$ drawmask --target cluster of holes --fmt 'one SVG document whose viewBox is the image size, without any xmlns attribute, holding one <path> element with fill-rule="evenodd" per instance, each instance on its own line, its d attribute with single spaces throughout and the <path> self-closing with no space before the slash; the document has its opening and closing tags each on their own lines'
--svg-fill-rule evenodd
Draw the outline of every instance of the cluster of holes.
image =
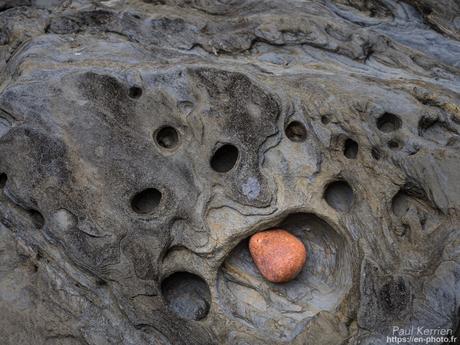
<svg viewBox="0 0 460 345">
<path fill-rule="evenodd" d="M 307 136 L 307 131 L 305 127 L 301 122 L 297 121 L 292 121 L 287 125 L 285 129 L 285 133 L 288 139 L 294 142 L 302 142 L 306 140 Z"/>
<path fill-rule="evenodd" d="M 402 126 L 402 120 L 397 116 L 391 113 L 386 112 L 382 115 L 376 120 L 376 125 L 378 129 L 382 132 L 386 133 L 390 133 L 399 130 Z M 397 139 L 392 139 L 387 142 L 387 146 L 390 150 L 395 151 L 401 149 L 402 145 L 401 141 Z M 379 160 L 381 158 L 381 154 L 379 150 L 374 147 L 371 151 L 371 155 L 375 160 Z"/>
</svg>

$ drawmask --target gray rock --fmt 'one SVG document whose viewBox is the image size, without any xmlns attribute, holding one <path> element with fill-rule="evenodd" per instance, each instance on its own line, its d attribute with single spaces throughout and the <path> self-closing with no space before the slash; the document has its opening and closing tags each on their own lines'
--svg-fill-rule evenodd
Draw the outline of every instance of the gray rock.
<svg viewBox="0 0 460 345">
<path fill-rule="evenodd" d="M 460 10 L 457 0 L 337 0 L 333 1 L 255 0 L 219 1 L 60 0 L 0 1 L 0 315 L 1 344 L 91 344 L 191 344 L 384 344 L 395 329 L 418 327 L 448 329 L 459 335 L 460 281 Z M 266 282 L 252 262 L 247 245 L 248 236 L 274 226 L 285 228 L 300 238 L 308 250 L 308 262 L 296 279 L 283 285 Z"/>
</svg>

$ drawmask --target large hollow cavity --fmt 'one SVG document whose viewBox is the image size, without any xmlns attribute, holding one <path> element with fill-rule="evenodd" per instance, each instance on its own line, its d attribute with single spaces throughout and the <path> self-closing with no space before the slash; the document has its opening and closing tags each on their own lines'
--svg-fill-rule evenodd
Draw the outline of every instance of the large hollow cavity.
<svg viewBox="0 0 460 345">
<path fill-rule="evenodd" d="M 351 159 L 356 159 L 358 153 L 359 147 L 358 143 L 352 139 L 351 140 L 350 138 L 345 141 L 344 146 L 343 152 L 346 158 Z"/>
<path fill-rule="evenodd" d="M 239 153 L 237 148 L 233 145 L 229 144 L 225 144 L 216 151 L 211 159 L 210 164 L 213 170 L 217 172 L 224 173 L 230 171 L 235 165 L 238 159 Z"/>
<path fill-rule="evenodd" d="M 137 213 L 142 214 L 149 214 L 153 212 L 159 205 L 162 197 L 162 193 L 158 190 L 154 188 L 149 188 L 142 191 L 134 196 L 131 201 L 131 206 L 133 210 Z"/>
<path fill-rule="evenodd" d="M 344 181 L 336 181 L 329 184 L 326 188 L 324 193 L 324 197 L 327 203 L 333 208 L 338 211 L 342 212 L 346 212 L 350 210 L 352 206 L 354 199 L 354 194 L 352 189 L 348 183 Z"/>
<path fill-rule="evenodd" d="M 402 124 L 402 123 L 401 119 L 397 116 L 393 114 L 389 113 L 384 113 L 383 115 L 378 118 L 376 124 L 378 129 L 383 132 L 387 132 L 386 133 L 395 131 L 401 128 Z"/>
<path fill-rule="evenodd" d="M 206 282 L 197 275 L 186 272 L 176 272 L 165 279 L 162 284 L 162 291 L 163 297 L 168 306 L 168 308 L 178 316 L 185 319 L 192 320 L 200 320 L 206 317 L 209 311 L 211 300 L 211 296 L 209 288 Z"/>
<path fill-rule="evenodd" d="M 296 278 L 286 283 L 281 284 L 268 282 L 261 274 L 252 259 L 248 246 L 248 239 L 244 239 L 233 249 L 219 269 L 217 283 L 218 297 L 228 315 L 239 320 L 261 334 L 270 336 L 276 341 L 291 341 L 303 330 L 309 321 L 322 311 L 334 311 L 344 298 L 351 287 L 352 281 L 352 257 L 349 243 L 345 237 L 326 222 L 314 214 L 306 213 L 298 213 L 289 215 L 275 227 L 284 229 L 301 240 L 307 250 L 308 260 Z"/>
<path fill-rule="evenodd" d="M 155 134 L 155 140 L 158 145 L 163 148 L 168 149 L 173 149 L 177 147 L 179 143 L 179 135 L 177 131 L 174 127 L 168 126 L 167 126 L 160 128 Z"/>
<path fill-rule="evenodd" d="M 294 142 L 301 142 L 305 141 L 307 137 L 307 133 L 306 129 L 304 125 L 298 121 L 291 121 L 293 122 L 289 123 L 285 130 L 285 133 L 289 140 L 290 140 Z"/>
</svg>

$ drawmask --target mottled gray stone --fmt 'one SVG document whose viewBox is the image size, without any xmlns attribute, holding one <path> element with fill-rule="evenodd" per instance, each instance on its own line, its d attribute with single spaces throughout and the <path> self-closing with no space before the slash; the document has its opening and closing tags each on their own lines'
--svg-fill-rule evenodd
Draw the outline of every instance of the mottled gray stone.
<svg viewBox="0 0 460 345">
<path fill-rule="evenodd" d="M 320 0 L 316 1 L 122 0 L 95 1 L 85 0 L 0 0 L 0 323 L 1 344 L 73 345 L 82 344 L 260 345 L 265 344 L 384 344 L 393 326 L 447 328 L 459 333 L 460 284 L 460 8 L 457 0 Z M 309 261 L 295 280 L 285 284 L 271 284 L 260 275 L 249 254 L 246 240 L 254 233 L 274 226 L 285 228 L 304 242 Z"/>
</svg>

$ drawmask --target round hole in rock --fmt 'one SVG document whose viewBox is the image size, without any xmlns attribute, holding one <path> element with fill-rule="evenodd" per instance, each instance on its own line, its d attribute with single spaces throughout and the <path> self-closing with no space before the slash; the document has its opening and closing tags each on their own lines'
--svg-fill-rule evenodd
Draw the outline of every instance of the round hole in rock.
<svg viewBox="0 0 460 345">
<path fill-rule="evenodd" d="M 164 300 L 167 304 L 169 309 L 181 318 L 192 320 L 200 320 L 206 317 L 209 311 L 211 298 L 210 290 L 206 282 L 197 275 L 186 272 L 175 272 L 164 280 L 161 287 Z"/>
<path fill-rule="evenodd" d="M 323 115 L 322 117 L 321 115 L 321 120 L 322 124 L 327 125 L 330 121 L 330 120 L 329 116 L 325 115 Z"/>
<path fill-rule="evenodd" d="M 168 126 L 166 126 L 161 128 L 156 132 L 155 136 L 155 140 L 158 145 L 163 148 L 168 149 L 173 149 L 178 146 L 179 140 L 179 135 L 177 131 L 174 127 Z"/>
<path fill-rule="evenodd" d="M 313 214 L 303 213 L 294 213 L 289 215 L 274 226 L 278 228 L 285 229 L 302 241 L 308 251 L 308 259 L 304 267 L 296 278 L 286 283 L 280 284 L 270 282 L 263 277 L 253 260 L 248 247 L 248 239 L 243 239 L 229 254 L 220 267 L 217 275 L 216 296 L 225 314 L 232 318 L 242 318 L 248 327 L 262 336 L 268 338 L 264 343 L 268 344 L 277 343 L 281 341 L 287 344 L 295 343 L 294 339 L 309 326 L 306 324 L 322 311 L 335 311 L 345 298 L 352 285 L 352 271 L 354 256 L 348 240 L 338 231 L 324 220 Z M 273 320 L 276 320 L 276 327 L 273 327 Z"/>
<path fill-rule="evenodd" d="M 358 153 L 359 147 L 358 143 L 355 141 L 351 139 L 347 139 L 344 144 L 344 150 L 343 152 L 346 158 L 351 159 L 356 159 Z"/>
<path fill-rule="evenodd" d="M 133 210 L 137 213 L 142 214 L 148 214 L 154 211 L 156 207 L 158 207 L 162 197 L 162 193 L 158 190 L 154 188 L 150 188 L 140 192 L 133 197 L 131 201 L 131 206 Z"/>
<path fill-rule="evenodd" d="M 336 181 L 331 183 L 327 186 L 325 190 L 324 197 L 327 203 L 333 208 L 338 211 L 343 212 L 349 211 L 352 205 L 354 198 L 354 194 L 352 189 L 348 183 L 344 181 Z"/>
<path fill-rule="evenodd" d="M 141 88 L 137 86 L 133 86 L 129 88 L 128 92 L 128 96 L 131 98 L 136 99 L 141 97 L 143 92 Z"/>
<path fill-rule="evenodd" d="M 0 188 L 4 188 L 6 184 L 7 180 L 7 175 L 5 173 L 1 173 L 0 176 Z"/>
<path fill-rule="evenodd" d="M 293 122 L 289 123 L 285 130 L 285 133 L 288 138 L 289 139 L 294 142 L 301 142 L 305 141 L 307 136 L 307 132 L 305 126 L 301 123 L 297 121 L 291 121 Z"/>
<path fill-rule="evenodd" d="M 399 141 L 397 140 L 390 140 L 387 144 L 390 149 L 392 150 L 396 150 L 400 149 L 401 145 Z"/>
<path fill-rule="evenodd" d="M 210 164 L 213 170 L 223 173 L 231 170 L 237 162 L 239 154 L 238 149 L 233 145 L 229 144 L 225 144 L 216 151 L 211 159 Z"/>
<path fill-rule="evenodd" d="M 391 132 L 400 129 L 402 125 L 402 123 L 401 119 L 397 116 L 393 114 L 389 113 L 384 113 L 383 115 L 378 118 L 376 124 L 378 129 L 383 132 Z"/>
<path fill-rule="evenodd" d="M 379 149 L 375 147 L 374 146 L 371 150 L 371 154 L 373 158 L 373 159 L 378 160 L 380 160 L 381 156 L 381 153 Z"/>
</svg>

